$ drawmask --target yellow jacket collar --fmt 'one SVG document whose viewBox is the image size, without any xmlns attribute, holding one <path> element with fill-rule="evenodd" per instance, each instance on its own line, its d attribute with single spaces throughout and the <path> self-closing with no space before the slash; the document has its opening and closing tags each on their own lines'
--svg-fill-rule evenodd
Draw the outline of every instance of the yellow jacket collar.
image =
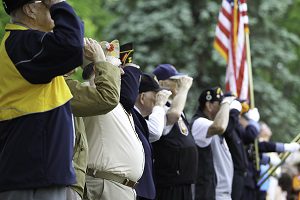
<svg viewBox="0 0 300 200">
<path fill-rule="evenodd" d="M 6 31 L 17 30 L 28 30 L 29 28 L 18 24 L 14 24 L 10 23 L 8 24 L 6 24 L 5 29 Z"/>
</svg>

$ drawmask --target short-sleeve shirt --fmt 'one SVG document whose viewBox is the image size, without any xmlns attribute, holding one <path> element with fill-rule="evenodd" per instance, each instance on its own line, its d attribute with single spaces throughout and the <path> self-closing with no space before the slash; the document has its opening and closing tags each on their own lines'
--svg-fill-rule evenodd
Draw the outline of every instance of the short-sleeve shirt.
<svg viewBox="0 0 300 200">
<path fill-rule="evenodd" d="M 195 141 L 198 146 L 202 148 L 211 145 L 213 158 L 213 162 L 215 171 L 217 177 L 216 196 L 216 200 L 220 199 L 231 199 L 231 192 L 233 176 L 233 164 L 231 155 L 229 149 L 225 140 L 222 136 L 216 135 L 208 138 L 206 137 L 208 129 L 212 125 L 213 121 L 200 117 L 194 121 L 192 128 L 192 133 L 194 137 Z"/>
<path fill-rule="evenodd" d="M 211 144 L 212 137 L 207 138 L 206 136 L 207 134 L 208 128 L 212 125 L 213 121 L 209 120 L 210 119 L 202 118 L 203 117 L 196 119 L 192 127 L 192 133 L 194 137 L 196 145 L 202 148 L 206 147 Z"/>
</svg>

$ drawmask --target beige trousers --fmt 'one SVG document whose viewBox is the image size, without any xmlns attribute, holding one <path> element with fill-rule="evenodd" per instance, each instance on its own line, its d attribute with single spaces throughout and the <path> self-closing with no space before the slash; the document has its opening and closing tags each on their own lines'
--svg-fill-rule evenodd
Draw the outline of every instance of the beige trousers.
<svg viewBox="0 0 300 200">
<path fill-rule="evenodd" d="M 72 188 L 68 187 L 67 190 L 67 199 L 65 200 L 82 200 L 82 199 L 78 193 L 74 190 Z"/>
<path fill-rule="evenodd" d="M 134 189 L 116 182 L 99 178 L 95 178 L 90 176 L 86 176 L 86 190 L 83 199 L 86 200 L 135 200 L 136 198 L 136 193 Z"/>
</svg>

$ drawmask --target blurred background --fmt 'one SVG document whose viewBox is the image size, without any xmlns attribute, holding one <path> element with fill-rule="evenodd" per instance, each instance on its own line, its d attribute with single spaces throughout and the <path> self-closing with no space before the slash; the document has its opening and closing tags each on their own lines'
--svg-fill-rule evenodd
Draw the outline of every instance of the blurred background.
<svg viewBox="0 0 300 200">
<path fill-rule="evenodd" d="M 218 15 L 222 0 L 159 0 L 83 0 L 68 0 L 85 23 L 85 35 L 99 40 L 110 41 L 117 38 L 121 44 L 133 41 L 135 50 L 134 62 L 140 65 L 144 71 L 151 72 L 156 65 L 162 63 L 171 63 L 180 71 L 188 74 L 194 78 L 193 86 L 190 91 L 185 111 L 189 119 L 196 109 L 198 96 L 202 90 L 207 87 L 219 85 L 223 88 L 225 87 L 225 78 L 226 64 L 223 58 L 213 49 L 213 43 Z M 270 126 L 273 132 L 272 140 L 288 142 L 300 132 L 300 71 L 299 67 L 300 61 L 300 13 L 300 0 L 274 0 L 270 1 L 257 0 L 248 2 L 248 9 L 254 88 L 255 105 L 259 110 L 262 120 Z M 10 20 L 1 6 L 0 11 L 0 34 L 2 38 L 5 24 Z"/>
</svg>

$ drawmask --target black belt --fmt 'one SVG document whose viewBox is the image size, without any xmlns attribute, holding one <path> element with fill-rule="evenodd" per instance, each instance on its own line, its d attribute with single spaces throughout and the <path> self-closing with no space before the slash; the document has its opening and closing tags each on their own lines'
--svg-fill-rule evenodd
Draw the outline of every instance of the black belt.
<svg viewBox="0 0 300 200">
<path fill-rule="evenodd" d="M 87 168 L 87 170 L 86 174 L 93 177 L 98 178 L 106 179 L 107 180 L 111 180 L 122 184 L 129 187 L 133 188 L 139 183 L 134 181 L 133 181 L 127 178 L 123 177 L 122 176 L 107 172 L 100 171 L 96 169 Z"/>
</svg>

